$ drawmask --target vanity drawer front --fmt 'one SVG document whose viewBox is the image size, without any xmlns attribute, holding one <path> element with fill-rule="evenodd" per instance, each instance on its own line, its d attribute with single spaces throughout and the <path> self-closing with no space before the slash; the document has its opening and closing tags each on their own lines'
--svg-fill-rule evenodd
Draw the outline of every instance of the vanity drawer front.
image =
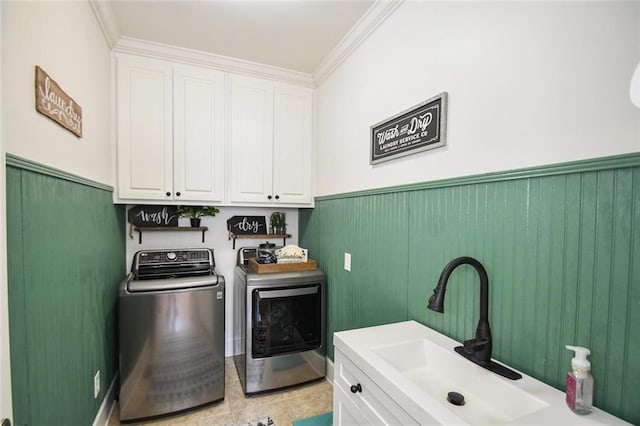
<svg viewBox="0 0 640 426">
<path fill-rule="evenodd" d="M 372 422 L 367 422 L 360 408 L 356 404 L 356 398 L 352 397 L 351 393 L 344 391 L 343 387 L 338 386 L 334 386 L 333 395 L 333 425 L 336 426 L 366 426 Z"/>
<path fill-rule="evenodd" d="M 342 396 L 347 395 L 353 404 L 359 408 L 364 418 L 362 418 L 360 424 L 409 425 L 420 425 L 413 418 L 396 403 L 361 370 L 343 354 L 337 347 L 335 351 L 334 386 L 338 387 L 341 391 Z M 352 386 L 359 386 L 359 388 L 353 388 L 357 391 L 352 393 Z"/>
</svg>

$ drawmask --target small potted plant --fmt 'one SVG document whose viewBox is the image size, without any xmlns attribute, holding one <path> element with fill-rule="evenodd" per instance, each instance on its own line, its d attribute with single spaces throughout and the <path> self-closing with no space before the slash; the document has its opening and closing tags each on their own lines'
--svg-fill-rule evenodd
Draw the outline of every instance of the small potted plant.
<svg viewBox="0 0 640 426">
<path fill-rule="evenodd" d="M 216 207 L 208 206 L 178 206 L 177 210 L 177 214 L 181 217 L 188 217 L 190 221 L 192 227 L 199 227 L 200 225 L 201 217 L 205 216 L 209 216 L 214 217 L 220 211 Z"/>
<path fill-rule="evenodd" d="M 271 234 L 286 234 L 285 212 L 275 212 L 270 215 Z"/>
</svg>

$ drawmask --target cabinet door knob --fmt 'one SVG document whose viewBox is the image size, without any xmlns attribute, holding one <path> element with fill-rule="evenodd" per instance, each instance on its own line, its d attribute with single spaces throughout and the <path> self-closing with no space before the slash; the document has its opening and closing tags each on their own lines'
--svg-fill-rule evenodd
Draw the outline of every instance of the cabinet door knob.
<svg viewBox="0 0 640 426">
<path fill-rule="evenodd" d="M 279 200 L 280 196 L 278 195 L 276 195 L 275 198 L 277 200 Z"/>
<path fill-rule="evenodd" d="M 171 192 L 166 192 L 166 196 L 171 196 Z"/>
<path fill-rule="evenodd" d="M 176 192 L 176 196 L 180 196 L 181 194 L 181 192 Z"/>
<path fill-rule="evenodd" d="M 355 384 L 357 385 L 353 385 L 350 387 L 350 391 L 355 394 L 355 393 L 362 392 L 362 388 L 360 383 Z"/>
<path fill-rule="evenodd" d="M 268 195 L 267 197 L 270 201 L 272 199 L 272 195 Z"/>
</svg>

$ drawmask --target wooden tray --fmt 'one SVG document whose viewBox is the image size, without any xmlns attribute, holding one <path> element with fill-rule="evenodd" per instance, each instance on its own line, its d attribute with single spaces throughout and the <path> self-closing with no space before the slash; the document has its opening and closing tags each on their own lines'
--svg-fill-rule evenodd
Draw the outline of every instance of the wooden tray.
<svg viewBox="0 0 640 426">
<path fill-rule="evenodd" d="M 306 262 L 277 264 L 260 264 L 253 258 L 248 259 L 248 270 L 255 273 L 267 273 L 290 272 L 316 270 L 317 268 L 317 261 L 310 259 Z"/>
</svg>

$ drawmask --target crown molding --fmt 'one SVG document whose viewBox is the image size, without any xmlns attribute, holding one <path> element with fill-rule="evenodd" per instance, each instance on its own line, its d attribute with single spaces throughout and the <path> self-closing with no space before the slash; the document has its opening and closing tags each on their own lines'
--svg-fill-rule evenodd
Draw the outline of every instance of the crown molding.
<svg viewBox="0 0 640 426">
<path fill-rule="evenodd" d="M 109 2 L 104 0 L 87 0 L 91 6 L 106 39 L 112 51 L 174 61 L 180 63 L 211 68 L 223 71 L 232 72 L 291 83 L 308 87 L 314 87 L 311 74 L 281 68 L 226 56 L 139 39 L 123 36 L 118 25 L 112 8 Z"/>
<path fill-rule="evenodd" d="M 376 0 L 375 2 L 321 63 L 313 73 L 313 80 L 316 87 L 320 86 L 381 24 L 405 1 L 403 0 Z"/>
<path fill-rule="evenodd" d="M 113 10 L 109 2 L 102 0 L 88 0 L 88 1 L 101 28 L 104 36 L 110 48 L 113 48 L 116 44 L 121 35 L 121 32 L 116 20 Z"/>
<path fill-rule="evenodd" d="M 405 0 L 376 0 L 368 10 L 321 63 L 312 74 L 300 72 L 221 55 L 123 36 L 118 25 L 110 3 L 104 0 L 87 0 L 91 6 L 110 48 L 115 52 L 127 53 L 160 59 L 169 60 L 191 65 L 207 67 L 224 71 L 281 81 L 313 88 L 318 87 L 402 4 Z"/>
<path fill-rule="evenodd" d="M 125 36 L 121 36 L 113 48 L 113 52 L 134 54 L 159 59 L 163 59 L 185 64 L 216 69 L 223 71 L 236 73 L 291 83 L 302 86 L 313 87 L 313 83 L 311 74 L 286 69 L 267 65 L 236 58 L 215 54 L 197 50 L 178 47 L 160 43 Z"/>
</svg>

